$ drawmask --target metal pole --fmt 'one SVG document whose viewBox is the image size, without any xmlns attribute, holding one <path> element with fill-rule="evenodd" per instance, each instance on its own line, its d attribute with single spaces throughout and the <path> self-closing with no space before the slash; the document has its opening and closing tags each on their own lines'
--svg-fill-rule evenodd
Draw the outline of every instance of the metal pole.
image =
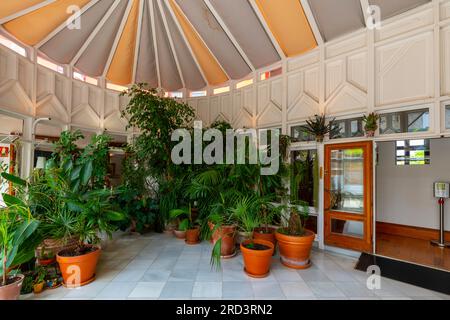
<svg viewBox="0 0 450 320">
<path fill-rule="evenodd" d="M 445 199 L 440 197 L 438 202 L 440 207 L 440 225 L 439 236 L 439 240 L 435 240 L 431 241 L 431 244 L 439 247 L 442 248 L 450 247 L 450 243 L 446 243 L 445 240 L 445 229 L 444 218 L 445 212 L 444 208 L 445 204 Z"/>
</svg>

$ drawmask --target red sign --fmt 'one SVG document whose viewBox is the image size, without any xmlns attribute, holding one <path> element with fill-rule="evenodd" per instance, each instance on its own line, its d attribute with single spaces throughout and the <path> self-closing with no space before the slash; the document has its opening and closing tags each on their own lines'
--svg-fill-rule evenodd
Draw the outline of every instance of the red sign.
<svg viewBox="0 0 450 320">
<path fill-rule="evenodd" d="M 0 157 L 9 157 L 9 147 L 0 147 Z"/>
</svg>

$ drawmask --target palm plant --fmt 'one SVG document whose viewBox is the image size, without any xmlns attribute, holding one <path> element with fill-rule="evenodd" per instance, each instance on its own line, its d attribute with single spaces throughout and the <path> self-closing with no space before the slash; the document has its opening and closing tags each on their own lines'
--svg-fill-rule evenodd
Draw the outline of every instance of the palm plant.
<svg viewBox="0 0 450 320">
<path fill-rule="evenodd" d="M 193 220 L 192 209 L 190 203 L 188 208 L 174 209 L 170 211 L 170 219 L 178 222 L 178 230 L 183 231 L 189 230 L 194 228 L 195 224 L 199 222 L 199 220 Z"/>
<path fill-rule="evenodd" d="M 316 142 L 323 143 L 324 138 L 327 134 L 334 135 L 340 132 L 339 127 L 335 125 L 335 119 L 330 120 L 327 124 L 326 114 L 316 115 L 312 118 L 306 121 L 306 125 L 302 126 L 302 128 L 305 132 L 310 134 L 316 137 Z"/>
</svg>

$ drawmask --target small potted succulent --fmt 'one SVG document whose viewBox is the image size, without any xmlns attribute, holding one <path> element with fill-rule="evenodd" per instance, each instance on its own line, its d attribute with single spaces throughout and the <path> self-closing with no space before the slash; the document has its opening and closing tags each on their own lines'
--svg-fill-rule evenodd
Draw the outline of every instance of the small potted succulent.
<svg viewBox="0 0 450 320">
<path fill-rule="evenodd" d="M 312 135 L 316 138 L 316 142 L 321 143 L 323 142 L 326 135 L 328 134 L 333 135 L 339 133 L 340 129 L 335 124 L 335 119 L 330 120 L 327 124 L 326 115 L 324 114 L 320 115 L 316 115 L 312 118 L 306 121 L 306 125 L 303 125 L 302 128 L 305 132 Z"/>
<path fill-rule="evenodd" d="M 375 133 L 375 132 L 378 128 L 378 122 L 380 118 L 381 117 L 377 114 L 373 112 L 368 115 L 364 115 L 363 119 L 365 132 L 367 137 L 374 137 Z"/>
<path fill-rule="evenodd" d="M 285 266 L 296 269 L 304 269 L 309 268 L 311 264 L 310 259 L 310 254 L 315 237 L 314 232 L 306 229 L 305 224 L 309 216 L 309 206 L 305 203 L 301 203 L 301 211 L 295 206 L 291 207 L 290 211 L 290 215 L 287 226 L 277 230 L 276 237 L 278 241 L 280 253 L 281 261 Z"/>
<path fill-rule="evenodd" d="M 178 227 L 174 232 L 177 238 L 185 238 L 185 242 L 188 244 L 193 245 L 200 243 L 200 231 L 199 220 L 193 220 L 193 210 L 190 204 L 189 207 L 180 209 L 174 209 L 170 211 L 170 218 L 173 220 L 179 220 Z M 177 232 L 184 232 L 184 237 L 177 235 Z"/>
</svg>

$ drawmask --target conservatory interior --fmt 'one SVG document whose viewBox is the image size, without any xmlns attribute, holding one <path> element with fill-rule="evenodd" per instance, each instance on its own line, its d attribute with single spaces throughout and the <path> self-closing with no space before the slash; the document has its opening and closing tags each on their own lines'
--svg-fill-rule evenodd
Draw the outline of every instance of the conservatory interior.
<svg viewBox="0 0 450 320">
<path fill-rule="evenodd" d="M 450 0 L 27 0 L 0 0 L 0 299 L 103 299 L 239 299 L 449 299 L 450 241 L 449 193 L 450 125 Z M 421 282 L 410 282 L 398 274 L 419 269 Z M 277 169 L 268 174 L 267 168 L 275 164 Z M 397 270 L 388 269 L 395 262 Z"/>
</svg>

